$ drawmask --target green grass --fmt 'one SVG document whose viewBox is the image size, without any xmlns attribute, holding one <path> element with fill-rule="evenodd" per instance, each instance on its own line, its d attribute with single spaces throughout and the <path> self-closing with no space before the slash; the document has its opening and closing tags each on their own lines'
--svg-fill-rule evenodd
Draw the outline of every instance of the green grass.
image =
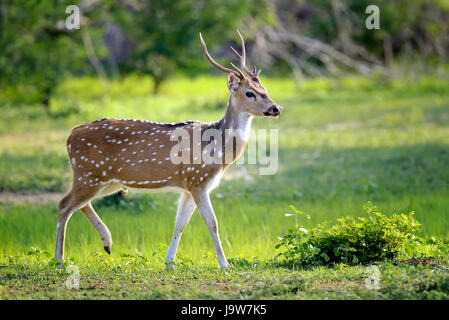
<svg viewBox="0 0 449 320">
<path fill-rule="evenodd" d="M 296 222 L 294 217 L 283 216 L 291 205 L 311 215 L 306 228 L 328 220 L 331 224 L 340 216 L 363 216 L 362 205 L 371 200 L 384 213 L 415 211 L 417 220 L 423 224 L 422 236 L 449 239 L 449 83 L 443 76 L 424 75 L 394 79 L 347 77 L 340 79 L 315 79 L 307 81 L 299 90 L 290 79 L 261 79 L 272 98 L 285 108 L 280 119 L 255 119 L 253 128 L 279 128 L 279 170 L 275 176 L 258 176 L 258 165 L 245 165 L 254 182 L 244 182 L 239 165 L 231 166 L 220 186 L 211 195 L 219 223 L 223 246 L 227 256 L 258 261 L 269 261 L 276 253 L 274 246 L 282 234 Z M 53 253 L 56 224 L 56 204 L 0 203 L 0 298 L 276 298 L 447 298 L 448 279 L 443 271 L 422 266 L 382 265 L 382 291 L 375 293 L 363 287 L 363 266 L 293 271 L 264 265 L 253 268 L 238 265 L 230 274 L 218 271 L 212 241 L 199 215 L 195 213 L 181 240 L 179 252 L 187 267 L 172 273 L 163 272 L 161 248 L 169 243 L 174 223 L 177 194 L 142 195 L 130 193 L 128 200 L 117 208 L 97 199 L 94 206 L 111 231 L 114 244 L 111 258 L 104 253 L 99 235 L 79 211 L 71 219 L 67 229 L 66 257 L 74 260 L 81 270 L 83 291 L 61 290 L 61 283 L 68 275 L 47 265 L 50 257 L 26 256 L 32 246 Z M 0 92 L 0 190 L 20 193 L 63 192 L 70 186 L 71 174 L 65 151 L 65 140 L 72 126 L 104 117 L 133 118 L 170 122 L 190 119 L 208 121 L 219 119 L 223 115 L 228 96 L 225 78 L 201 77 L 193 79 L 178 78 L 165 84 L 159 97 L 147 95 L 152 82 L 148 78 L 131 77 L 113 82 L 107 96 L 97 79 L 77 79 L 63 83 L 56 91 L 50 116 L 37 104 L 21 103 Z M 132 267 L 120 256 L 135 253 L 136 249 L 148 259 L 145 264 Z M 434 282 L 436 290 L 407 293 L 408 288 L 420 288 Z M 111 281 L 123 273 L 123 281 Z M 189 290 L 176 290 L 178 285 Z M 161 288 L 160 281 L 169 284 Z"/>
<path fill-rule="evenodd" d="M 105 256 L 97 252 L 93 252 L 79 260 L 73 258 L 69 263 L 77 267 L 79 272 L 79 289 L 67 288 L 66 282 L 77 270 L 57 269 L 47 253 L 43 252 L 11 258 L 5 257 L 0 258 L 0 299 L 449 299 L 449 281 L 447 265 L 432 264 L 428 265 L 403 263 L 396 264 L 386 263 L 378 265 L 378 279 L 375 272 L 364 266 L 355 266 L 337 265 L 332 268 L 325 267 L 291 270 L 277 267 L 253 260 L 230 260 L 233 266 L 231 270 L 226 272 L 212 266 L 214 257 L 207 256 L 196 262 L 181 256 L 178 260 L 178 268 L 173 271 L 164 271 L 163 266 L 163 253 L 159 249 L 149 258 L 142 257 L 138 254 L 132 254 L 121 258 Z M 374 278 L 374 287 L 366 282 L 370 276 Z"/>
</svg>

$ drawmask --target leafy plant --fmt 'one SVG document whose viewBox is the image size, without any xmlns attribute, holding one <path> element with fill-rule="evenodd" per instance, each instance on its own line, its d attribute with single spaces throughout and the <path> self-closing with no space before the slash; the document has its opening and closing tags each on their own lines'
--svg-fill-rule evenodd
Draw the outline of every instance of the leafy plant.
<svg viewBox="0 0 449 320">
<path fill-rule="evenodd" d="M 432 245 L 415 236 L 420 229 L 421 224 L 414 218 L 414 211 L 407 214 L 394 214 L 390 217 L 382 214 L 373 204 L 369 203 L 363 207 L 369 216 L 359 218 L 345 217 L 338 219 L 338 224 L 331 227 L 321 225 L 309 230 L 298 225 L 288 231 L 276 246 L 277 249 L 284 250 L 275 257 L 281 264 L 292 266 L 324 265 L 337 263 L 354 264 L 369 264 L 374 262 L 391 260 L 401 255 L 430 254 L 434 252 L 428 248 Z M 295 215 L 299 212 L 295 209 Z M 415 238 L 421 240 L 415 242 Z"/>
</svg>

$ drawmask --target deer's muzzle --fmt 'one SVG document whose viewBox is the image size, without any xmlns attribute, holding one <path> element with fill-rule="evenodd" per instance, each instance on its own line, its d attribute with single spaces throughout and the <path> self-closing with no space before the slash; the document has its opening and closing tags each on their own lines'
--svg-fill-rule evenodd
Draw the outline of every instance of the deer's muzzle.
<svg viewBox="0 0 449 320">
<path fill-rule="evenodd" d="M 280 115 L 282 109 L 281 107 L 277 105 L 273 105 L 265 112 L 264 113 L 265 116 L 271 116 L 276 117 Z"/>
</svg>

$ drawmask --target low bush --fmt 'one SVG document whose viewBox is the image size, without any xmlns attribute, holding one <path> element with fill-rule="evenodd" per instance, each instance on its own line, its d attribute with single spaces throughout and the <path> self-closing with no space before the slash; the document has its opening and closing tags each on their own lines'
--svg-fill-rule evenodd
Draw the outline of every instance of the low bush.
<svg viewBox="0 0 449 320">
<path fill-rule="evenodd" d="M 382 214 L 373 204 L 369 203 L 363 207 L 369 216 L 356 218 L 346 217 L 338 219 L 336 225 L 328 227 L 325 223 L 309 230 L 299 225 L 289 230 L 275 247 L 281 251 L 275 258 L 276 262 L 286 266 L 316 266 L 343 263 L 350 265 L 359 264 L 370 264 L 374 262 L 405 258 L 412 256 L 427 256 L 437 254 L 442 244 L 441 242 L 434 239 L 424 240 L 416 235 L 422 225 L 414 217 L 414 211 L 407 214 L 394 214 L 389 217 Z M 294 211 L 293 215 L 305 215 L 292 206 Z"/>
</svg>

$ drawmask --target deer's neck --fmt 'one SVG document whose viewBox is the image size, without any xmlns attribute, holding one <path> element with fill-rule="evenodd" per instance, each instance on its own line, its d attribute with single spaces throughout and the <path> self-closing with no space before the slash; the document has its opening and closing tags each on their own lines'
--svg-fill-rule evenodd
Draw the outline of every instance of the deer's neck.
<svg viewBox="0 0 449 320">
<path fill-rule="evenodd" d="M 225 115 L 220 122 L 223 139 L 223 145 L 224 149 L 234 149 L 234 153 L 233 160 L 236 160 L 241 154 L 244 150 L 248 141 L 252 122 L 253 116 L 245 112 L 240 111 L 238 106 L 235 102 L 232 96 L 229 100 Z"/>
<path fill-rule="evenodd" d="M 225 137 L 229 134 L 233 134 L 233 130 L 235 136 L 241 139 L 242 142 L 246 143 L 249 137 L 253 116 L 245 112 L 240 111 L 238 106 L 235 102 L 232 96 L 229 100 L 227 108 L 221 124 Z"/>
</svg>

